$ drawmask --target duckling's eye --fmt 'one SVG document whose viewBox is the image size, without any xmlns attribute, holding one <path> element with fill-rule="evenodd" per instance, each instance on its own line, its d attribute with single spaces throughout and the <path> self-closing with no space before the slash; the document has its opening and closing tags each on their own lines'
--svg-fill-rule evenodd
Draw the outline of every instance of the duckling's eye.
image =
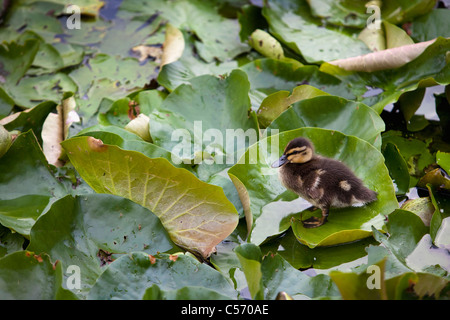
<svg viewBox="0 0 450 320">
<path fill-rule="evenodd" d="M 301 154 L 303 155 L 307 155 L 307 151 L 305 151 Z"/>
</svg>

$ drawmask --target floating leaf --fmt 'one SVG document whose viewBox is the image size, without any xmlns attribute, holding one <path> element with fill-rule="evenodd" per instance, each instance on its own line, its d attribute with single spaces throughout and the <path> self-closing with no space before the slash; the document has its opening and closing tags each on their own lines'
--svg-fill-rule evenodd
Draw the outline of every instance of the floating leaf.
<svg viewBox="0 0 450 320">
<path fill-rule="evenodd" d="M 378 200 L 363 207 L 354 207 L 332 210 L 327 223 L 317 229 L 305 229 L 300 222 L 296 221 L 292 226 L 294 233 L 301 242 L 311 247 L 322 245 L 329 245 L 353 241 L 370 235 L 372 225 L 378 228 L 382 228 L 384 218 L 398 206 L 392 181 L 384 164 L 384 158 L 378 150 L 368 143 L 356 137 L 343 135 L 339 132 L 316 128 L 304 128 L 285 132 L 263 139 L 248 149 L 242 159 L 250 159 L 245 162 L 241 161 L 230 169 L 228 173 L 238 191 L 243 204 L 251 241 L 258 244 L 273 234 L 268 234 L 266 228 L 259 229 L 257 221 L 263 213 L 265 207 L 278 204 L 282 201 L 291 201 L 297 197 L 282 186 L 277 176 L 277 170 L 270 167 L 271 163 L 277 159 L 289 141 L 297 137 L 302 136 L 309 138 L 315 145 L 318 154 L 340 160 L 349 166 L 364 182 L 371 189 L 378 192 Z M 284 205 L 278 207 L 278 214 L 273 216 L 271 230 L 279 228 L 277 233 L 281 233 L 289 227 L 285 220 L 292 217 L 293 212 Z M 306 209 L 307 205 L 298 205 L 298 213 Z"/>
<path fill-rule="evenodd" d="M 219 12 L 216 3 L 196 0 L 182 0 L 175 3 L 169 2 L 162 0 L 146 0 L 139 3 L 127 2 L 121 4 L 121 10 L 142 14 L 146 17 L 153 15 L 157 12 L 163 18 L 169 21 L 174 27 L 191 31 L 200 39 L 195 41 L 195 46 L 199 55 L 206 61 L 211 62 L 214 58 L 223 61 L 232 58 L 248 50 L 248 46 L 240 42 L 239 35 L 239 25 L 237 21 L 233 19 L 225 19 Z"/>
<path fill-rule="evenodd" d="M 235 250 L 235 252 L 239 260 L 247 281 L 248 286 L 252 299 L 262 300 L 264 296 L 264 289 L 262 281 L 262 275 L 261 268 L 262 256 L 261 251 L 258 247 L 254 245 L 249 243 L 238 246 Z"/>
<path fill-rule="evenodd" d="M 329 74 L 320 71 L 317 66 L 309 65 L 303 66 L 290 60 L 279 60 L 266 58 L 253 61 L 242 66 L 240 69 L 247 73 L 248 79 L 250 83 L 250 96 L 253 110 L 257 110 L 260 106 L 265 97 L 271 94 L 282 90 L 291 92 L 295 87 L 306 84 L 321 90 L 327 93 L 337 95 L 352 100 L 355 96 L 344 83 L 337 78 Z"/>
<path fill-rule="evenodd" d="M 99 256 L 101 252 L 107 252 L 116 255 L 138 250 L 144 251 L 149 254 L 155 254 L 159 252 L 165 252 L 176 249 L 158 218 L 150 211 L 129 200 L 112 195 L 98 194 L 92 194 L 74 197 L 67 196 L 53 203 L 50 209 L 36 222 L 31 231 L 31 240 L 28 249 L 37 252 L 47 252 L 53 259 L 57 259 L 69 265 L 77 265 L 82 270 L 81 277 L 81 288 L 73 291 L 82 296 L 86 295 L 89 290 L 103 271 L 101 266 L 105 264 Z"/>
<path fill-rule="evenodd" d="M 243 244 L 235 248 L 235 252 L 238 257 L 246 278 L 250 293 L 253 299 L 263 299 L 272 300 L 276 298 L 279 292 L 284 292 L 291 296 L 300 295 L 310 298 L 316 298 L 324 296 L 329 297 L 338 297 L 339 293 L 327 275 L 321 275 L 314 277 L 310 277 L 292 266 L 278 254 L 269 253 L 262 258 L 260 247 L 250 243 L 248 244 Z"/>
<path fill-rule="evenodd" d="M 434 39 L 440 36 L 448 38 L 450 37 L 450 12 L 448 9 L 444 9 L 436 8 L 428 13 L 413 20 L 410 28 L 411 36 L 416 42 L 421 42 Z"/>
<path fill-rule="evenodd" d="M 113 194 L 122 196 L 132 200 L 148 208 L 158 216 L 176 244 L 200 254 L 206 258 L 214 251 L 215 246 L 234 230 L 238 221 L 238 215 L 235 208 L 226 198 L 221 188 L 204 183 L 187 171 L 173 166 L 165 159 L 161 158 L 151 159 L 138 152 L 123 150 L 115 146 L 103 144 L 101 140 L 90 137 L 75 137 L 63 142 L 63 147 L 66 151 L 70 160 L 82 177 L 96 192 Z"/>
<path fill-rule="evenodd" d="M 330 277 L 337 286 L 344 300 L 387 300 L 386 285 L 384 279 L 385 260 L 382 260 L 377 263 L 370 266 L 371 269 L 367 268 L 359 273 L 351 272 L 334 271 L 330 272 Z M 369 285 L 373 285 L 375 287 L 369 287 Z M 373 277 L 372 273 L 375 273 Z"/>
<path fill-rule="evenodd" d="M 406 162 L 410 176 L 410 187 L 415 186 L 420 177 L 424 176 L 424 169 L 429 165 L 435 162 L 435 157 L 431 153 L 428 147 L 428 143 L 414 138 L 404 138 L 399 131 L 391 131 L 384 132 L 382 136 L 384 145 L 382 148 L 388 143 L 394 144 Z"/>
<path fill-rule="evenodd" d="M 399 149 L 393 143 L 387 142 L 382 152 L 385 159 L 385 163 L 388 169 L 396 189 L 396 194 L 404 194 L 408 192 L 410 185 L 410 177 L 408 168 L 407 164 L 405 160 L 402 156 Z"/>
<path fill-rule="evenodd" d="M 317 96 L 328 95 L 328 93 L 322 91 L 312 86 L 308 85 L 303 85 L 296 87 L 292 90 L 292 94 L 288 91 L 280 91 L 272 94 L 265 98 L 262 102 L 257 112 L 259 122 L 261 126 L 266 127 L 283 112 L 289 108 L 294 103 L 305 99 L 309 99 Z"/>
<path fill-rule="evenodd" d="M 31 228 L 35 221 L 43 211 L 49 202 L 68 193 L 64 186 L 55 177 L 32 131 L 28 131 L 19 135 L 15 140 L 8 151 L 0 160 L 0 201 L 2 201 L 0 212 L 1 217 L 0 219 L 1 223 L 28 237 Z"/>
<path fill-rule="evenodd" d="M 288 1 L 272 0 L 267 2 L 263 9 L 263 14 L 269 24 L 271 33 L 286 45 L 297 53 L 302 55 L 306 61 L 311 63 L 334 60 L 367 53 L 370 51 L 363 42 L 353 37 L 350 30 L 334 29 L 328 26 L 324 27 L 319 19 L 314 18 L 310 15 L 307 1 Z"/>
<path fill-rule="evenodd" d="M 378 148 L 381 146 L 381 133 L 385 128 L 384 122 L 378 114 L 372 109 L 366 105 L 335 96 L 326 95 L 302 100 L 297 102 L 290 108 L 285 111 L 269 125 L 269 130 L 277 129 L 281 132 L 295 129 L 303 127 L 316 127 L 339 131 L 347 135 L 351 135 L 367 141 Z"/>
<path fill-rule="evenodd" d="M 16 130 L 23 132 L 25 132 L 32 129 L 38 140 L 41 140 L 41 136 L 42 126 L 49 113 L 56 107 L 56 103 L 51 101 L 46 101 L 35 106 L 35 107 L 11 114 L 11 115 L 0 120 L 0 124 L 4 125 L 9 131 Z"/>
<path fill-rule="evenodd" d="M 224 79 L 208 75 L 201 76 L 191 79 L 189 84 L 179 86 L 163 101 L 159 109 L 150 115 L 151 120 L 150 127 L 151 135 L 155 144 L 171 151 L 181 158 L 188 159 L 194 159 L 195 152 L 204 152 L 213 153 L 222 158 L 216 162 L 229 164 L 229 159 L 224 159 L 225 155 L 229 156 L 238 151 L 244 152 L 243 148 L 255 142 L 258 138 L 258 126 L 255 118 L 251 113 L 249 117 L 250 102 L 248 97 L 249 83 L 245 73 L 238 69 L 232 71 L 230 75 Z M 220 118 L 220 122 L 216 121 Z"/>
<path fill-rule="evenodd" d="M 266 242 L 260 246 L 264 255 L 270 252 L 276 252 L 281 256 L 291 265 L 297 269 L 305 269 L 309 268 L 320 269 L 329 269 L 343 264 L 350 263 L 368 255 L 366 249 L 369 245 L 378 244 L 373 238 L 369 237 L 350 243 L 337 246 L 328 246 L 310 248 L 298 241 L 290 228 L 283 236 Z M 260 217 L 257 222 L 261 221 L 264 217 Z"/>
<path fill-rule="evenodd" d="M 432 216 L 435 211 L 435 208 L 430 198 L 428 196 L 423 198 L 419 198 L 407 200 L 402 206 L 401 209 L 412 212 L 419 216 L 422 220 L 425 226 L 429 227 Z"/>
<path fill-rule="evenodd" d="M 217 292 L 211 289 L 205 287 L 195 286 L 187 286 L 177 289 L 162 290 L 158 285 L 154 284 L 154 285 L 148 288 L 145 292 L 141 300 L 230 300 L 230 297 Z"/>
<path fill-rule="evenodd" d="M 154 262 L 152 263 L 148 254 L 141 252 L 135 252 L 121 257 L 109 265 L 94 285 L 89 294 L 88 299 L 102 300 L 105 299 L 141 299 L 146 294 L 147 298 L 149 293 L 147 289 L 155 284 L 162 290 L 170 290 L 179 289 L 189 286 L 204 287 L 217 293 L 211 297 L 217 297 L 217 294 L 226 296 L 230 299 L 236 298 L 236 292 L 233 288 L 230 283 L 222 274 L 206 265 L 199 262 L 194 258 L 186 255 L 180 254 L 175 262 L 171 260 L 168 254 L 159 254 L 154 256 Z"/>
<path fill-rule="evenodd" d="M 439 151 L 436 154 L 436 163 L 441 167 L 448 173 L 450 173 L 450 153 L 447 153 Z"/>
<path fill-rule="evenodd" d="M 6 256 L 0 260 L 0 284 L 2 289 L 0 292 L 0 299 L 5 300 L 52 300 L 56 299 L 67 300 L 73 300 L 77 299 L 73 293 L 63 287 L 63 266 L 61 262 L 52 263 L 47 254 L 40 255 L 30 251 L 19 251 Z"/>
<path fill-rule="evenodd" d="M 418 180 L 417 186 L 422 188 L 426 188 L 428 184 L 437 189 L 445 189 L 450 190 L 450 176 L 443 170 L 439 168 L 427 172 L 419 181 Z"/>
<path fill-rule="evenodd" d="M 401 95 L 407 92 L 415 90 L 419 87 L 433 86 L 438 84 L 445 85 L 450 83 L 450 73 L 446 56 L 447 52 L 450 48 L 450 39 L 445 39 L 440 37 L 433 41 L 396 48 L 379 52 L 372 53 L 366 56 L 376 57 L 375 64 L 371 65 L 361 56 L 350 58 L 347 62 L 357 62 L 353 67 L 361 71 L 347 71 L 329 63 L 323 63 L 320 68 L 321 71 L 329 73 L 338 77 L 345 83 L 351 83 L 351 89 L 354 94 L 360 98 L 363 103 L 373 107 L 379 114 L 387 104 L 397 101 Z M 366 94 L 368 88 L 378 88 L 382 90 L 376 94 Z M 386 67 L 388 69 L 369 72 L 369 68 L 376 66 L 382 68 Z M 415 57 L 407 63 L 402 60 L 410 54 Z M 397 59 L 402 59 L 401 63 L 397 65 L 390 65 Z M 421 52 L 418 56 L 412 53 L 416 49 Z M 404 49 L 409 52 L 403 52 Z"/>
</svg>

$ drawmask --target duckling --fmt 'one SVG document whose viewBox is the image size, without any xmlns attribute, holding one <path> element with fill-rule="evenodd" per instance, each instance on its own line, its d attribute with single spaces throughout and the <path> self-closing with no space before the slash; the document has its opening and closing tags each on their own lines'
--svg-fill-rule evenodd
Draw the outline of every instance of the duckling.
<svg viewBox="0 0 450 320">
<path fill-rule="evenodd" d="M 327 222 L 330 207 L 347 207 L 358 203 L 363 204 L 369 203 L 377 199 L 377 193 L 364 186 L 362 181 L 344 164 L 339 161 L 314 154 L 314 145 L 306 138 L 301 137 L 291 140 L 286 147 L 282 156 L 272 164 L 273 168 L 281 167 L 279 170 L 279 177 L 283 185 L 288 189 L 293 191 L 316 207 L 322 210 L 322 218 L 312 217 L 301 222 L 305 228 L 313 228 L 318 227 Z"/>
</svg>

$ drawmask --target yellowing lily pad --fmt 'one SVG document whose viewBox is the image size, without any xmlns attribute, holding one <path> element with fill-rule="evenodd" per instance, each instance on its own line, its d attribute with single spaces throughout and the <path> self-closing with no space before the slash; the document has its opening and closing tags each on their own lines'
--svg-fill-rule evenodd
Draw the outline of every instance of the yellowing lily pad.
<svg viewBox="0 0 450 320">
<path fill-rule="evenodd" d="M 382 154 L 369 143 L 353 136 L 347 136 L 339 132 L 324 129 L 308 127 L 284 132 L 261 140 L 256 144 L 249 148 L 241 160 L 228 171 L 230 177 L 237 188 L 243 204 L 249 232 L 249 241 L 260 244 L 266 238 L 285 231 L 289 226 L 286 222 L 286 218 L 295 218 L 291 224 L 295 235 L 299 241 L 313 248 L 317 246 L 332 245 L 354 241 L 371 235 L 373 226 L 378 229 L 383 228 L 385 216 L 398 207 L 393 183 L 386 168 Z M 293 213 L 291 207 L 286 205 L 285 201 L 297 201 L 291 191 L 287 191 L 279 180 L 276 169 L 271 168 L 270 164 L 278 158 L 289 141 L 300 136 L 308 138 L 314 143 L 317 153 L 324 156 L 340 160 L 351 168 L 358 177 L 362 179 L 366 186 L 378 193 L 378 200 L 365 206 L 330 210 L 330 215 L 327 223 L 320 227 L 313 229 L 305 229 L 299 221 L 301 211 L 306 210 L 304 205 L 299 206 L 297 213 Z M 258 223 L 258 219 L 266 215 L 273 210 L 267 210 L 268 205 L 276 202 L 282 203 L 271 221 L 272 227 L 268 228 Z M 305 219 L 312 214 L 305 211 L 303 217 Z"/>
<path fill-rule="evenodd" d="M 191 173 L 186 170 L 174 167 L 168 160 L 161 158 L 149 158 L 139 152 L 124 150 L 116 146 L 104 144 L 101 140 L 90 137 L 77 137 L 67 140 L 62 144 L 67 153 L 70 160 L 85 181 L 98 193 L 107 193 L 121 196 L 129 199 L 149 209 L 158 216 L 174 242 L 180 246 L 200 254 L 206 258 L 215 250 L 215 246 L 228 236 L 236 228 L 238 221 L 238 214 L 235 208 L 228 200 L 220 187 L 208 184 L 199 180 Z"/>
</svg>

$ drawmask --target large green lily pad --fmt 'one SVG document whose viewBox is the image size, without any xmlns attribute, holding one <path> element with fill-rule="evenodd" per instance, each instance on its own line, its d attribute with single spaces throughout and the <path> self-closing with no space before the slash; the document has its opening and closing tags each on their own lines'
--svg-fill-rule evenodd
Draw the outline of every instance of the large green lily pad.
<svg viewBox="0 0 450 320">
<path fill-rule="evenodd" d="M 215 246 L 230 234 L 236 227 L 238 220 L 238 215 L 236 209 L 227 199 L 220 187 L 210 185 L 199 180 L 191 173 L 183 169 L 176 168 L 163 158 L 149 158 L 139 152 L 124 150 L 116 146 L 103 144 L 101 140 L 90 137 L 77 137 L 64 141 L 62 144 L 67 153 L 70 160 L 82 177 L 96 192 L 119 195 L 132 200 L 148 208 L 158 216 L 176 244 L 207 257 L 214 251 Z"/>
<path fill-rule="evenodd" d="M 351 84 L 349 87 L 359 100 L 370 106 L 380 113 L 387 104 L 397 101 L 403 93 L 412 91 L 418 88 L 436 85 L 446 85 L 450 83 L 450 69 L 448 61 L 446 57 L 447 53 L 450 49 L 450 39 L 439 37 L 435 41 L 428 46 L 419 56 L 407 63 L 397 67 L 390 66 L 391 60 L 396 58 L 395 54 L 389 57 L 389 55 L 383 56 L 383 52 L 381 51 L 376 61 L 380 66 L 380 70 L 371 72 L 365 67 L 369 65 L 364 59 L 360 60 L 362 71 L 346 71 L 328 63 L 321 64 L 320 70 L 331 74 L 341 79 L 343 82 Z M 413 48 L 407 46 L 399 48 L 401 50 L 412 50 Z M 379 88 L 378 90 L 370 92 L 366 88 Z"/>
<path fill-rule="evenodd" d="M 317 153 L 323 156 L 338 159 L 347 165 L 362 179 L 366 186 L 378 193 L 378 200 L 363 207 L 353 207 L 341 209 L 331 209 L 328 223 L 318 228 L 306 230 L 298 220 L 292 223 L 292 228 L 298 240 L 312 248 L 317 246 L 330 245 L 348 242 L 363 238 L 371 235 L 371 225 L 378 229 L 383 228 L 385 216 L 398 207 L 393 184 L 381 153 L 374 147 L 361 139 L 351 136 L 347 136 L 339 132 L 317 128 L 304 128 L 296 130 L 283 132 L 278 135 L 274 135 L 262 140 L 248 149 L 245 155 L 247 162 L 235 164 L 228 172 L 240 195 L 245 212 L 248 229 L 250 233 L 250 241 L 257 243 L 263 242 L 266 238 L 284 231 L 288 228 L 292 217 L 299 218 L 298 213 L 308 207 L 307 203 L 298 203 L 298 212 L 289 204 L 296 200 L 297 196 L 283 187 L 277 176 L 277 170 L 270 167 L 271 163 L 279 157 L 290 140 L 300 136 L 309 138 L 315 145 Z M 262 219 L 266 212 L 276 212 L 265 218 L 271 219 L 270 233 L 264 223 L 258 226 L 258 219 Z M 277 209 L 267 210 L 270 205 Z M 305 213 L 304 220 L 309 215 Z"/>
<path fill-rule="evenodd" d="M 102 267 L 114 259 L 111 255 L 118 255 L 138 250 L 144 251 L 149 254 L 155 254 L 159 252 L 167 252 L 177 248 L 173 243 L 160 221 L 152 212 L 127 199 L 112 195 L 100 194 L 85 195 L 73 197 L 69 195 L 53 203 L 51 207 L 34 225 L 31 232 L 31 242 L 28 249 L 38 253 L 44 252 L 50 255 L 53 261 L 60 260 L 69 265 L 77 265 L 82 270 L 81 277 L 81 288 L 74 293 L 85 295 L 103 271 Z"/>
<path fill-rule="evenodd" d="M 340 96 L 349 99 L 354 99 L 355 95 L 346 84 L 336 77 L 324 72 L 321 72 L 317 66 L 311 65 L 302 65 L 291 60 L 281 60 L 265 58 L 255 60 L 242 66 L 240 69 L 247 73 L 248 79 L 250 83 L 250 96 L 253 110 L 258 110 L 263 100 L 269 95 L 282 90 L 292 91 L 296 87 L 305 84 L 318 88 L 327 93 Z"/>
<path fill-rule="evenodd" d="M 352 30 L 343 28 L 337 29 L 322 25 L 321 21 L 310 14 L 310 9 L 306 0 L 297 1 L 290 1 L 272 0 L 267 2 L 263 9 L 263 14 L 269 23 L 270 31 L 281 41 L 297 53 L 302 55 L 305 60 L 311 63 L 327 61 L 360 55 L 371 52 L 366 45 L 351 34 Z"/>
<path fill-rule="evenodd" d="M 250 111 L 250 101 L 248 95 L 250 85 L 246 75 L 243 71 L 238 69 L 232 71 L 230 75 L 223 79 L 209 75 L 201 76 L 191 79 L 190 83 L 181 85 L 168 95 L 166 99 L 162 102 L 161 107 L 150 115 L 150 131 L 154 143 L 174 153 L 181 158 L 194 159 L 194 153 L 204 151 L 211 154 L 215 153 L 220 158 L 216 163 L 230 163 L 229 156 L 226 160 L 222 155 L 231 155 L 238 151 L 244 152 L 244 148 L 255 142 L 258 138 L 258 127 L 256 117 Z"/>
<path fill-rule="evenodd" d="M 0 290 L 0 299 L 5 300 L 52 300 L 56 299 L 67 300 L 77 299 L 73 293 L 63 287 L 63 266 L 61 262 L 53 263 L 47 254 L 40 255 L 30 251 L 18 251 L 6 256 L 0 260 L 0 283 L 2 290 Z"/>
<path fill-rule="evenodd" d="M 160 289 L 167 290 L 180 289 L 187 286 L 192 286 L 205 287 L 231 299 L 236 298 L 237 293 L 227 279 L 222 274 L 206 265 L 199 262 L 194 258 L 183 254 L 176 255 L 160 254 L 150 256 L 143 252 L 133 252 L 118 259 L 114 262 L 105 270 L 89 293 L 88 299 L 141 299 L 148 288 L 156 284 Z"/>
<path fill-rule="evenodd" d="M 290 295 L 302 295 L 311 298 L 317 298 L 323 296 L 331 297 L 335 296 L 339 296 L 336 286 L 332 283 L 330 278 L 326 275 L 320 275 L 313 278 L 296 269 L 287 262 L 281 255 L 277 254 L 269 253 L 263 257 L 260 248 L 254 244 L 246 243 L 235 248 L 235 252 L 239 259 L 241 267 L 245 275 L 250 293 L 253 299 L 263 299 L 272 300 L 276 298 L 279 292 L 284 292 Z"/>
<path fill-rule="evenodd" d="M 67 194 L 67 190 L 61 182 L 57 180 L 43 153 L 33 132 L 31 130 L 18 136 L 6 154 L 1 158 L 0 165 L 0 223 L 27 237 L 29 236 L 30 229 L 49 203 L 54 200 Z"/>
<path fill-rule="evenodd" d="M 314 98 L 302 100 L 296 103 L 285 111 L 270 124 L 269 129 L 277 129 L 281 132 L 295 129 L 303 127 L 319 127 L 333 130 L 337 130 L 348 135 L 353 135 L 369 142 L 378 148 L 381 148 L 381 133 L 385 128 L 384 122 L 378 114 L 372 109 L 366 105 L 335 96 L 320 96 Z"/>
<path fill-rule="evenodd" d="M 152 15 L 156 12 L 165 19 L 169 20 L 171 24 L 180 29 L 188 30 L 194 33 L 199 40 L 195 42 L 196 49 L 201 58 L 210 63 L 215 58 L 221 61 L 233 58 L 239 54 L 249 50 L 249 46 L 239 40 L 239 25 L 237 20 L 231 19 L 227 19 L 220 15 L 217 3 L 214 2 L 194 0 L 178 0 L 173 2 L 169 2 L 161 0 L 145 0 L 140 2 L 124 2 L 121 6 L 121 10 L 142 14 L 147 17 Z"/>
</svg>

